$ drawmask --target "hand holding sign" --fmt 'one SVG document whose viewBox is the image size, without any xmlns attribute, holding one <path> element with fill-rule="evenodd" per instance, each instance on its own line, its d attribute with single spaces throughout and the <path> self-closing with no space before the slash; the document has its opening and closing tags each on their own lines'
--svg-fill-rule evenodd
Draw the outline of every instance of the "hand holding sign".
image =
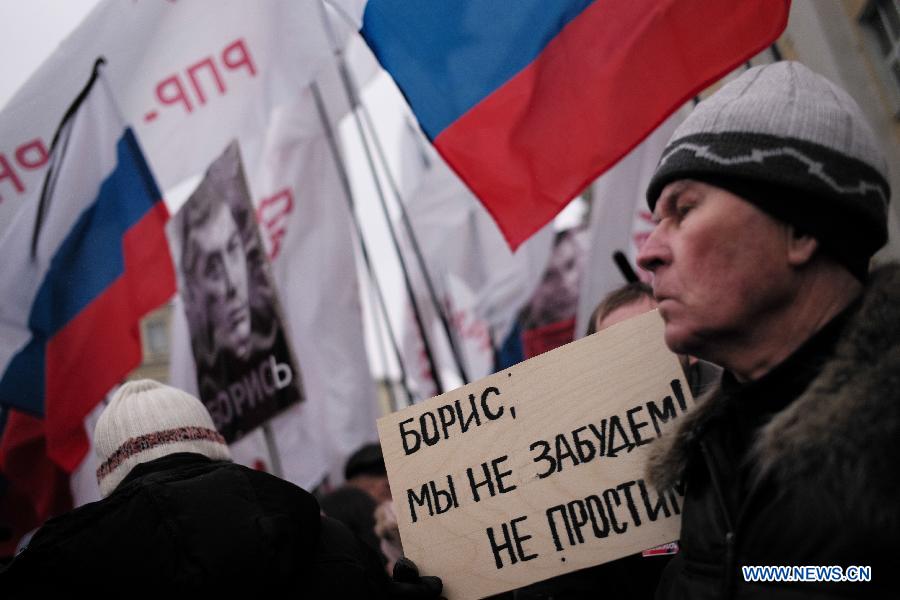
<svg viewBox="0 0 900 600">
<path fill-rule="evenodd" d="M 678 538 L 681 495 L 675 490 L 655 490 L 642 479 L 648 446 L 694 403 L 676 357 L 664 347 L 662 321 L 655 311 L 379 420 L 378 426 L 405 551 L 425 573 L 441 576 L 447 598 L 472 598 L 498 593 L 567 572 L 619 558 Z"/>
</svg>

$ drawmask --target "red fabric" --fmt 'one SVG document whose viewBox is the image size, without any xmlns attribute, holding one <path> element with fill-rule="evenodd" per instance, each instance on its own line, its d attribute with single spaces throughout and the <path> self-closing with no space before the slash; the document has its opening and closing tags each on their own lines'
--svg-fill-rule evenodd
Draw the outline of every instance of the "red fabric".
<svg viewBox="0 0 900 600">
<path fill-rule="evenodd" d="M 50 517 L 68 511 L 73 507 L 68 474 L 48 458 L 44 434 L 44 421 L 14 410 L 10 410 L 3 437 L 0 441 L 0 476 L 5 480 L 2 485 L 4 489 L 0 493 L 0 529 L 6 529 L 0 541 L 0 557 L 13 556 L 17 544 L 23 535 L 40 525 Z"/>
<path fill-rule="evenodd" d="M 574 340 L 575 328 L 575 317 L 524 331 L 522 335 L 523 346 L 525 358 L 530 358 L 564 345 Z"/>
<path fill-rule="evenodd" d="M 632 149 L 678 107 L 714 81 L 772 43 L 786 26 L 790 0 L 742 0 L 734 3 L 717 0 L 606 0 L 591 4 L 553 39 L 534 62 L 456 121 L 435 139 L 435 146 L 489 210 L 513 249 L 555 216 L 578 193 Z"/>
<path fill-rule="evenodd" d="M 59 332 L 47 345 L 46 396 L 47 450 L 51 458 L 68 472 L 73 472 L 89 449 L 89 441 L 83 426 L 84 419 L 102 398 L 133 369 L 140 364 L 142 353 L 139 324 L 143 316 L 170 298 L 176 289 L 175 276 L 164 229 L 169 214 L 163 202 L 159 202 L 126 233 L 123 239 L 125 270 L 119 278 Z"/>
<path fill-rule="evenodd" d="M 55 336 L 47 345 L 46 412 L 44 421 L 11 409 L 0 444 L 0 470 L 7 486 L 0 493 L 0 529 L 8 527 L 9 539 L 0 539 L 0 555 L 11 556 L 19 539 L 50 517 L 73 508 L 68 476 L 79 466 L 90 448 L 83 420 L 111 388 L 140 363 L 142 353 L 138 323 L 143 316 L 170 298 L 176 289 L 175 276 L 164 228 L 169 215 L 163 202 L 158 202 L 123 238 L 125 271 L 111 286 Z"/>
</svg>

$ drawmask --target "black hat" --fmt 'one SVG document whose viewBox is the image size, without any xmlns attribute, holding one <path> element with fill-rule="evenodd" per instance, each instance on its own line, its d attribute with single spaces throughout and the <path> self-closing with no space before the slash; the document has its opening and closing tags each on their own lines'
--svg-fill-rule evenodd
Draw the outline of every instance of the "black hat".
<svg viewBox="0 0 900 600">
<path fill-rule="evenodd" d="M 349 480 L 358 475 L 364 474 L 386 476 L 386 470 L 382 450 L 379 444 L 375 443 L 371 443 L 363 446 L 351 455 L 346 464 L 344 474 L 346 480 Z"/>
</svg>

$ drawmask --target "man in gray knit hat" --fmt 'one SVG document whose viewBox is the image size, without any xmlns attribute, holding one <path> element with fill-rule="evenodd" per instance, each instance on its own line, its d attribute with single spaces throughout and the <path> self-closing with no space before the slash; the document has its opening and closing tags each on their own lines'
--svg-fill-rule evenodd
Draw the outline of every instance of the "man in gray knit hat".
<svg viewBox="0 0 900 600">
<path fill-rule="evenodd" d="M 711 598 L 900 597 L 900 581 L 890 567 L 900 564 L 900 333 L 900 269 L 890 265 L 869 273 L 870 257 L 887 241 L 886 212 L 890 195 L 884 159 L 859 108 L 846 92 L 798 63 L 784 62 L 751 69 L 700 104 L 674 134 L 646 193 L 657 224 L 641 251 L 637 263 L 653 273 L 653 290 L 665 323 L 666 342 L 674 352 L 694 355 L 725 367 L 721 385 L 658 446 L 648 474 L 658 487 L 683 483 L 685 493 L 680 555 L 669 565 L 657 595 L 663 598 Z M 831 570 L 787 569 L 760 577 L 749 566 L 834 566 Z"/>
</svg>

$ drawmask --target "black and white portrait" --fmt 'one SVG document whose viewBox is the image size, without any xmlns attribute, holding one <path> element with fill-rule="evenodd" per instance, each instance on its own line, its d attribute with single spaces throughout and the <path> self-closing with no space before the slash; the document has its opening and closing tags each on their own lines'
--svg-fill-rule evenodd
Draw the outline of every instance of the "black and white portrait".
<svg viewBox="0 0 900 600">
<path fill-rule="evenodd" d="M 302 397 L 299 372 L 288 341 L 266 255 L 259 232 L 237 145 L 233 142 L 210 167 L 202 181 L 178 214 L 174 225 L 180 244 L 179 266 L 181 294 L 190 331 L 192 351 L 196 365 L 199 396 L 211 413 L 218 429 L 230 443 Z"/>
</svg>

